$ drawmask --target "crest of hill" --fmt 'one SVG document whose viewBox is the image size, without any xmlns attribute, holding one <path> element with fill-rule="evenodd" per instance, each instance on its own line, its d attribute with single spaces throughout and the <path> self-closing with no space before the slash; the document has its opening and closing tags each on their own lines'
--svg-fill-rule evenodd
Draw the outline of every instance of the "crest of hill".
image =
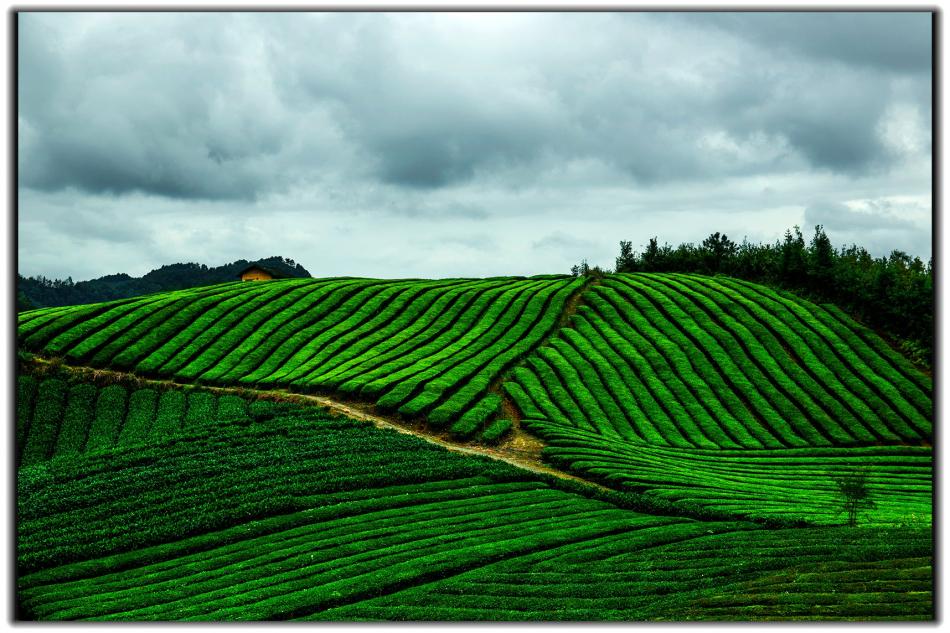
<svg viewBox="0 0 950 633">
<path fill-rule="evenodd" d="M 254 264 L 287 277 L 304 278 L 313 276 L 303 266 L 291 259 L 277 256 L 272 257 L 251 261 L 242 259 L 216 267 L 195 263 L 174 263 L 151 271 L 140 277 L 132 277 L 123 273 L 109 275 L 87 281 L 73 282 L 71 278 L 66 280 L 51 280 L 44 277 L 28 277 L 18 276 L 18 310 L 94 303 L 164 291 L 178 290 L 234 281 L 239 272 Z"/>
</svg>

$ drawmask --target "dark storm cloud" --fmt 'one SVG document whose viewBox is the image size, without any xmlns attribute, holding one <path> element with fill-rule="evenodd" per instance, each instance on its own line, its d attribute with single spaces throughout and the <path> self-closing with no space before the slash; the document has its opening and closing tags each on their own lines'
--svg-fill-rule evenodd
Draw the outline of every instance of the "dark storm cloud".
<svg viewBox="0 0 950 633">
<path fill-rule="evenodd" d="M 192 16 L 112 14 L 111 15 L 23 15 L 19 21 L 19 73 L 21 89 L 18 102 L 21 135 L 20 178 L 23 185 L 48 192 L 70 187 L 93 193 L 123 194 L 138 191 L 169 198 L 248 199 L 287 185 L 293 175 L 294 135 L 307 131 L 306 126 L 293 120 L 274 97 L 253 38 L 245 38 L 246 25 L 231 16 Z M 311 158 L 320 159 L 319 144 L 333 133 L 331 127 L 311 139 Z M 299 117 L 314 117 L 310 111 L 299 111 Z"/>
<path fill-rule="evenodd" d="M 573 159 L 598 160 L 625 173 L 632 183 L 652 184 L 762 173 L 807 165 L 855 175 L 885 167 L 891 159 L 877 130 L 894 96 L 890 71 L 917 70 L 929 65 L 927 17 L 891 15 L 651 15 L 501 16 L 512 23 L 507 31 L 483 32 L 452 16 L 375 14 L 167 15 L 100 16 L 24 15 L 20 21 L 21 184 L 48 192 L 69 187 L 95 193 L 143 192 L 171 198 L 250 199 L 337 177 L 349 182 L 367 179 L 426 191 L 496 176 L 521 168 L 540 170 Z M 908 97 L 925 109 L 927 77 L 913 81 Z M 815 57 L 860 62 L 858 69 L 829 65 Z"/>
</svg>

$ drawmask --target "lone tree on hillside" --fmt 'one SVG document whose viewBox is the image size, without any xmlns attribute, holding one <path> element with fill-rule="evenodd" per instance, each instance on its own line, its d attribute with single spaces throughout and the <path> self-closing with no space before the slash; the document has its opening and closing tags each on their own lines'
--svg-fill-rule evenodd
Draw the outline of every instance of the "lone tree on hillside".
<svg viewBox="0 0 950 633">
<path fill-rule="evenodd" d="M 833 477 L 837 488 L 844 498 L 842 509 L 848 513 L 848 524 L 850 528 L 856 526 L 858 512 L 862 510 L 870 510 L 876 508 L 876 504 L 870 497 L 870 491 L 867 485 L 868 473 L 866 469 L 861 469 Z"/>
</svg>

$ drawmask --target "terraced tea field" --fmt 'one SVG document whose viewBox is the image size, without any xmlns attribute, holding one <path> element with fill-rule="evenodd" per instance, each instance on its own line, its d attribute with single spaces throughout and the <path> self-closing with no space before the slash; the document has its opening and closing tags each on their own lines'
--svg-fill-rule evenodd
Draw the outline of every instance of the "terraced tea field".
<svg viewBox="0 0 950 633">
<path fill-rule="evenodd" d="M 931 611 L 929 541 L 921 530 L 848 531 L 848 545 L 841 548 L 839 531 L 816 529 L 778 532 L 740 521 L 704 521 L 632 511 L 626 497 L 535 476 L 493 460 L 451 453 L 416 438 L 322 413 L 252 402 L 243 417 L 220 418 L 206 409 L 195 425 L 154 437 L 149 444 L 116 444 L 112 447 L 60 454 L 20 467 L 18 482 L 18 588 L 21 616 L 33 619 L 153 620 L 372 619 L 643 619 L 721 616 L 724 608 L 755 608 L 768 617 L 788 617 L 816 599 L 829 616 L 855 618 L 928 618 Z M 788 578 L 820 577 L 796 586 L 790 599 Z M 41 391 L 51 392 L 59 378 L 39 382 Z M 831 566 L 841 570 L 833 577 L 824 572 Z"/>
<path fill-rule="evenodd" d="M 167 377 L 182 381 L 332 391 L 368 398 L 381 407 L 408 416 L 424 415 L 430 425 L 443 426 L 463 418 L 476 430 L 498 409 L 499 397 L 488 393 L 489 385 L 554 330 L 566 303 L 584 285 L 581 280 L 559 277 L 534 279 L 395 281 L 356 279 L 292 280 L 253 285 L 229 284 L 88 306 L 21 313 L 19 324 L 20 346 L 78 364 L 133 371 L 139 375 Z"/>
<path fill-rule="evenodd" d="M 41 619 L 599 620 L 604 619 L 932 619 L 932 381 L 875 334 L 833 308 L 735 279 L 672 274 L 622 274 L 595 281 L 568 277 L 418 280 L 314 279 L 226 284 L 92 305 L 27 311 L 18 316 L 19 349 L 72 365 L 111 370 L 93 382 L 52 362 L 41 376 L 27 369 L 17 383 L 18 596 L 24 616 Z M 505 455 L 532 434 L 545 461 L 606 488 L 526 471 L 306 407 L 252 399 L 248 389 L 313 393 L 360 403 L 399 425 Z M 876 507 L 860 514 L 858 527 L 847 528 L 835 477 L 863 470 Z M 115 370 L 154 380 L 109 380 Z M 236 388 L 211 393 L 203 385 Z"/>
<path fill-rule="evenodd" d="M 840 501 L 833 476 L 865 467 L 879 507 L 872 520 L 894 523 L 909 515 L 930 515 L 932 488 L 932 381 L 873 334 L 839 312 L 752 284 L 718 277 L 714 279 L 690 275 L 615 275 L 584 294 L 585 302 L 552 342 L 535 352 L 504 386 L 526 419 L 522 423 L 549 442 L 544 454 L 555 463 L 606 482 L 691 507 L 697 506 L 747 517 L 799 517 L 832 524 L 840 520 Z"/>
<path fill-rule="evenodd" d="M 71 456 L 123 446 L 153 443 L 178 432 L 199 426 L 207 419 L 224 420 L 245 418 L 249 415 L 246 400 L 234 395 L 217 396 L 207 391 L 166 389 L 160 392 L 152 388 L 130 389 L 118 383 L 100 388 L 89 382 L 68 382 L 57 378 L 40 380 L 30 375 L 19 376 L 17 384 L 17 464 L 29 465 L 60 456 Z M 267 406 L 267 402 L 256 402 L 253 407 L 260 409 Z"/>
</svg>

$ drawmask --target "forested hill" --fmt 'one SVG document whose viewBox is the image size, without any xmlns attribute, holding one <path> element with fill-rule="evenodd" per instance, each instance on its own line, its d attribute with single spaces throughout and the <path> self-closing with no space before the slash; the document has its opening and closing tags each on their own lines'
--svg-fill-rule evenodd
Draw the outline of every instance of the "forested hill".
<svg viewBox="0 0 950 633">
<path fill-rule="evenodd" d="M 17 284 L 17 310 L 93 303 L 136 296 L 154 292 L 177 290 L 234 281 L 241 270 L 253 262 L 293 277 L 308 277 L 312 276 L 303 266 L 291 259 L 277 256 L 251 261 L 242 259 L 216 267 L 195 263 L 176 263 L 153 270 L 141 277 L 133 277 L 123 273 L 110 275 L 86 281 L 73 282 L 71 278 L 64 280 L 53 280 L 42 277 L 25 277 L 18 275 Z"/>
</svg>

